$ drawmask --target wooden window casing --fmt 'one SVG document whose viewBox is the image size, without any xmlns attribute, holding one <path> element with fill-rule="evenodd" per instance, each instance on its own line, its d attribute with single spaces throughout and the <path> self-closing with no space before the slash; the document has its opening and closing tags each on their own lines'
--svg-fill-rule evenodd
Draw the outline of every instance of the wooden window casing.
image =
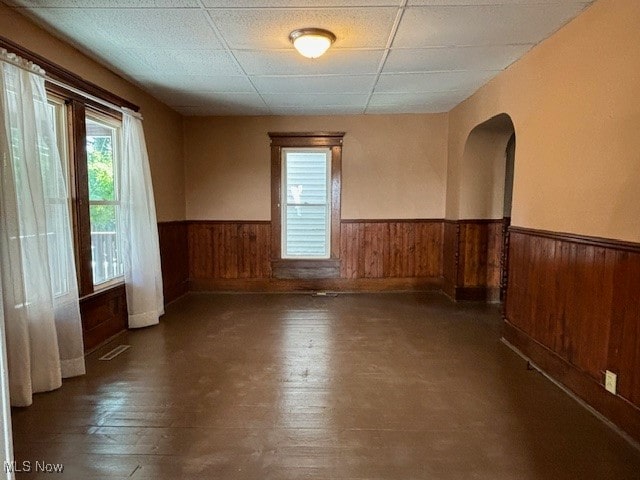
<svg viewBox="0 0 640 480">
<path fill-rule="evenodd" d="M 344 132 L 268 132 L 271 139 L 271 241 L 272 275 L 277 278 L 299 278 L 303 279 L 324 278 L 337 278 L 340 274 L 340 257 L 341 177 L 342 151 Z M 330 234 L 330 254 L 328 259 L 282 259 L 282 210 L 281 206 L 282 196 L 282 152 L 284 148 L 330 148 L 331 155 L 330 199 L 331 203 Z"/>
</svg>

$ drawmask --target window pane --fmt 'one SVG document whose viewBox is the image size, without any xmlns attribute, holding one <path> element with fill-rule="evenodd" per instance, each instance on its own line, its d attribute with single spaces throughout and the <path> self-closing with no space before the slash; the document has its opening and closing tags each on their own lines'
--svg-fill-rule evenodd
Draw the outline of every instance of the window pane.
<svg viewBox="0 0 640 480">
<path fill-rule="evenodd" d="M 116 182 L 116 162 L 114 156 L 114 147 L 116 143 L 116 129 L 110 126 L 87 118 L 86 125 L 87 132 L 86 141 L 88 169 L 89 193 L 89 199 L 95 201 L 111 201 L 116 200 L 115 190 Z"/>
<path fill-rule="evenodd" d="M 94 284 L 99 284 L 123 276 L 123 266 L 120 248 L 120 239 L 117 230 L 117 216 L 119 206 L 113 205 L 90 205 L 90 212 L 92 249 L 92 256 L 93 278 Z"/>
<path fill-rule="evenodd" d="M 292 204 L 326 204 L 327 200 L 327 154 L 324 150 L 319 152 L 287 152 L 286 157 L 286 167 L 287 203 Z"/>
<path fill-rule="evenodd" d="M 329 256 L 328 247 L 328 212 L 326 206 L 294 206 L 288 205 L 286 208 L 286 231 L 285 242 L 286 246 L 285 257 L 310 258 L 325 258 Z"/>
<path fill-rule="evenodd" d="M 88 116 L 86 122 L 86 141 L 89 193 L 93 280 L 95 286 L 123 276 L 123 265 L 121 251 L 120 233 L 118 227 L 119 204 L 118 199 L 118 140 L 119 126 L 106 119 L 102 119 L 98 117 Z"/>
<path fill-rule="evenodd" d="M 283 167 L 283 191 L 285 195 L 282 214 L 283 236 L 282 240 L 283 248 L 282 254 L 284 258 L 296 258 L 321 259 L 330 257 L 329 237 L 330 219 L 329 215 L 328 172 L 330 149 L 288 149 L 284 150 Z"/>
</svg>

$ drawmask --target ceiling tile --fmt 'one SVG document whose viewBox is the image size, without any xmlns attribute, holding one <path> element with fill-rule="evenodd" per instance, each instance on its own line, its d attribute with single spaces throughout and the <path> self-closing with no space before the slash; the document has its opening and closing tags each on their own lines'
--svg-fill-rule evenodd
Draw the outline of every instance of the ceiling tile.
<svg viewBox="0 0 640 480">
<path fill-rule="evenodd" d="M 498 46 L 462 47 L 437 47 L 417 49 L 391 49 L 382 73 L 417 72 L 461 70 L 497 70 L 504 69 L 519 58 L 530 49 L 533 45 L 502 45 Z"/>
<path fill-rule="evenodd" d="M 383 6 L 390 6 L 397 7 L 401 4 L 400 0 L 203 0 L 203 4 L 207 7 L 238 8 L 283 8 L 310 7 L 314 8 L 335 7 L 360 7 Z"/>
<path fill-rule="evenodd" d="M 206 105 L 202 106 L 174 106 L 173 109 L 185 116 L 217 116 L 240 115 L 254 116 L 255 115 L 267 115 L 271 114 L 270 110 L 265 107 L 254 107 L 232 106 L 234 107 L 215 105 Z"/>
<path fill-rule="evenodd" d="M 201 50 L 222 49 L 222 45 L 207 22 L 203 11 L 185 9 L 47 9 L 38 8 L 29 11 L 46 21 L 59 26 L 63 34 L 74 40 L 78 36 L 85 38 L 90 34 L 96 43 L 110 44 L 126 49 L 136 46 L 155 48 Z"/>
<path fill-rule="evenodd" d="M 154 75 L 151 76 L 143 75 L 133 77 L 136 81 L 155 91 L 162 91 L 168 95 L 179 92 L 194 91 L 198 91 L 240 93 L 252 93 L 256 91 L 247 77 L 243 76 L 216 76 L 194 75 L 164 75 L 160 76 Z"/>
<path fill-rule="evenodd" d="M 377 93 L 373 95 L 367 108 L 366 113 L 432 113 L 447 112 L 471 95 L 472 91 L 467 90 L 465 91 L 431 92 L 429 93 Z"/>
<path fill-rule="evenodd" d="M 345 106 L 349 107 L 356 106 L 363 108 L 366 104 L 368 98 L 368 94 L 322 94 L 309 93 L 305 94 L 263 94 L 262 96 L 269 107 L 295 107 L 299 108 L 306 107 L 312 107 Z"/>
<path fill-rule="evenodd" d="M 288 36 L 293 30 L 312 26 L 327 29 L 333 32 L 337 38 L 333 48 L 382 48 L 386 46 L 398 9 L 386 7 L 372 8 L 324 9 L 229 9 L 209 10 L 211 16 L 222 35 L 232 49 L 249 49 L 262 50 L 291 48 Z"/>
<path fill-rule="evenodd" d="M 287 107 L 271 108 L 271 113 L 274 115 L 356 115 L 364 113 L 364 107 L 348 106 L 327 106 L 321 107 L 315 106 L 313 107 Z"/>
<path fill-rule="evenodd" d="M 130 52 L 118 48 L 112 45 L 103 44 L 98 54 L 94 54 L 93 43 L 87 41 L 77 48 L 85 52 L 93 58 L 118 72 L 122 72 L 125 77 L 131 78 L 137 75 L 154 72 L 153 66 Z"/>
<path fill-rule="evenodd" d="M 376 79 L 376 75 L 364 75 L 356 76 L 337 75 L 333 76 L 285 76 L 251 77 L 252 82 L 259 91 L 263 93 L 306 93 L 310 92 L 322 94 L 323 93 L 359 93 L 371 91 Z"/>
<path fill-rule="evenodd" d="M 154 95 L 185 115 L 274 114 L 332 114 L 433 112 L 449 110 L 581 11 L 589 2 L 581 0 L 408 0 L 394 43 L 379 77 L 378 72 L 393 24 L 404 2 L 400 0 L 14 0 L 21 10 L 48 29 L 127 78 L 131 78 Z M 289 31 L 308 26 L 330 28 L 338 37 L 336 44 L 321 59 L 311 60 L 300 56 L 288 41 Z"/>
<path fill-rule="evenodd" d="M 440 113 L 444 113 L 449 111 L 457 105 L 446 101 L 436 101 L 427 106 L 423 105 L 405 105 L 401 106 L 393 105 L 369 106 L 365 111 L 366 114 L 413 114 Z"/>
<path fill-rule="evenodd" d="M 386 107 L 421 106 L 428 107 L 440 101 L 450 104 L 456 105 L 468 97 L 470 93 L 467 89 L 463 91 L 431 92 L 421 93 L 376 93 L 372 95 L 369 103 L 369 107 L 386 106 Z"/>
<path fill-rule="evenodd" d="M 381 75 L 375 88 L 375 93 L 443 92 L 457 90 L 463 91 L 468 90 L 474 91 L 496 75 L 499 71 L 468 71 L 466 72 L 446 72 L 424 73 L 398 74 L 385 74 Z"/>
<path fill-rule="evenodd" d="M 243 74 L 241 70 L 229 52 L 222 50 L 189 50 L 157 49 L 131 49 L 123 50 L 133 58 L 150 66 L 154 72 L 164 75 L 178 75 L 187 72 L 191 75 L 213 75 L 218 76 Z M 136 68 L 133 64 L 130 68 Z"/>
<path fill-rule="evenodd" d="M 102 45 L 110 46 L 115 44 L 108 38 L 102 38 L 102 35 L 91 35 L 92 29 L 87 14 L 88 10 L 79 9 L 57 8 L 36 8 L 22 11 L 27 15 L 31 16 L 39 23 L 43 25 L 49 25 L 50 30 L 60 33 L 65 37 L 71 40 L 76 40 L 76 43 L 90 47 L 92 41 L 95 46 Z"/>
<path fill-rule="evenodd" d="M 415 48 L 437 46 L 454 46 L 522 44 L 536 43 L 550 35 L 584 8 L 584 3 L 569 1 L 555 4 L 458 6 L 411 7 L 406 10 L 400 24 L 392 47 Z"/>
<path fill-rule="evenodd" d="M 199 7 L 198 0 L 12 0 L 11 4 L 27 7 L 53 7 L 57 8 L 61 7 L 80 8 L 195 8 Z"/>
<path fill-rule="evenodd" d="M 253 92 L 223 92 L 201 91 L 194 90 L 186 91 L 178 91 L 158 88 L 154 88 L 150 91 L 158 98 L 162 98 L 169 106 L 189 106 L 194 107 L 206 105 L 249 107 L 263 108 L 265 105 L 260 96 Z"/>
<path fill-rule="evenodd" d="M 308 59 L 303 57 L 291 48 L 287 50 L 273 51 L 234 51 L 234 54 L 247 74 L 252 75 L 305 75 L 358 74 L 373 74 L 377 73 L 384 50 L 366 50 L 352 51 L 331 49 L 319 59 Z"/>
<path fill-rule="evenodd" d="M 172 102 L 170 106 L 181 107 L 196 107 L 209 106 L 217 108 L 221 110 L 226 109 L 240 108 L 245 109 L 267 109 L 267 107 L 257 93 L 225 93 L 203 92 L 189 92 L 184 94 L 183 98 L 179 98 L 177 102 Z"/>
</svg>

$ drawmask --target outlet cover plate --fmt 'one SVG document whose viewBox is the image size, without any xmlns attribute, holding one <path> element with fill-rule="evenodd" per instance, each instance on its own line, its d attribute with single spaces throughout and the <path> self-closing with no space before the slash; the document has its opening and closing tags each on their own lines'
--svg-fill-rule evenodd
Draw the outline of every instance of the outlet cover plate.
<svg viewBox="0 0 640 480">
<path fill-rule="evenodd" d="M 613 394 L 616 394 L 617 388 L 617 375 L 614 373 L 606 369 L 605 374 L 605 389 L 609 392 Z"/>
</svg>

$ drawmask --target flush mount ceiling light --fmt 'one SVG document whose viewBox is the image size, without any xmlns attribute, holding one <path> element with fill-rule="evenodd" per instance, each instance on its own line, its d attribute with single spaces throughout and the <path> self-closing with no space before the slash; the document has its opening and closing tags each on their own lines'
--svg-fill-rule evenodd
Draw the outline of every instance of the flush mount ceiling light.
<svg viewBox="0 0 640 480">
<path fill-rule="evenodd" d="M 336 40 L 336 36 L 330 31 L 318 28 L 306 28 L 302 29 L 297 29 L 290 33 L 289 38 L 296 49 L 300 54 L 308 58 L 317 58 L 324 54 L 334 41 Z"/>
</svg>

